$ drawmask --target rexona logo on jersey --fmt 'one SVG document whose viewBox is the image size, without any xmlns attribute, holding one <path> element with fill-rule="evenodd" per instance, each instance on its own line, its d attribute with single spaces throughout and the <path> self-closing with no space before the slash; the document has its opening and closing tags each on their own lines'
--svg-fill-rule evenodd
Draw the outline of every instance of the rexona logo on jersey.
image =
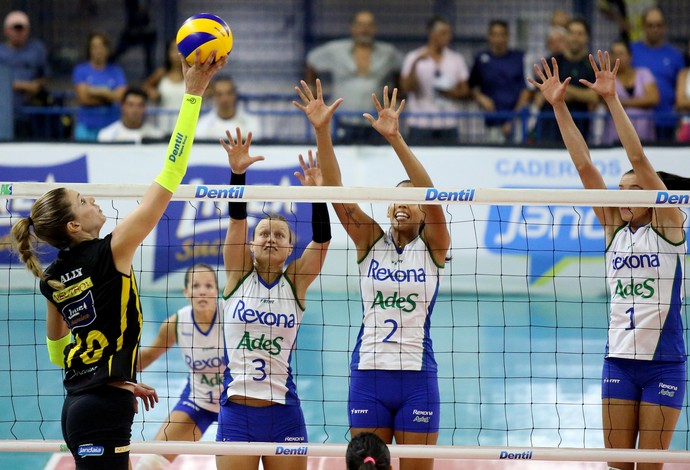
<svg viewBox="0 0 690 470">
<path fill-rule="evenodd" d="M 0 185 L 0 195 L 11 195 L 13 188 L 12 182 L 48 182 L 83 183 L 87 182 L 87 159 L 85 155 L 81 155 L 70 161 L 64 163 L 38 166 L 0 165 L 0 177 L 3 181 Z M 12 223 L 19 218 L 29 216 L 34 200 L 25 199 L 8 199 L 6 203 L 0 204 L 0 265 L 19 264 L 17 256 L 10 251 L 11 246 L 9 235 Z M 42 262 L 46 263 L 55 258 L 56 251 L 46 245 L 41 245 L 39 257 Z"/>
<path fill-rule="evenodd" d="M 530 283 L 536 283 L 545 275 L 553 273 L 570 260 L 599 257 L 603 256 L 605 245 L 604 232 L 600 225 L 592 208 L 577 206 L 491 206 L 487 222 L 484 241 L 487 251 L 503 257 L 519 256 L 528 258 Z"/>
<path fill-rule="evenodd" d="M 230 169 L 226 166 L 193 165 L 188 168 L 183 183 L 195 185 L 195 195 L 199 200 L 181 202 L 177 201 L 171 202 L 157 227 L 154 257 L 154 279 L 159 279 L 171 272 L 182 271 L 196 263 L 205 263 L 215 266 L 223 266 L 222 248 L 229 221 L 228 202 L 240 202 L 247 190 L 242 186 L 229 186 Z M 250 236 L 259 220 L 267 214 L 279 214 L 284 216 L 297 235 L 297 241 L 293 252 L 287 263 L 299 256 L 311 239 L 311 204 L 292 204 L 288 202 L 247 202 L 249 232 Z M 271 169 L 262 169 L 258 166 L 250 169 L 248 180 L 251 185 L 300 186 L 299 182 L 293 173 L 300 170 L 299 166 Z M 209 186 L 225 186 L 214 190 Z"/>
</svg>

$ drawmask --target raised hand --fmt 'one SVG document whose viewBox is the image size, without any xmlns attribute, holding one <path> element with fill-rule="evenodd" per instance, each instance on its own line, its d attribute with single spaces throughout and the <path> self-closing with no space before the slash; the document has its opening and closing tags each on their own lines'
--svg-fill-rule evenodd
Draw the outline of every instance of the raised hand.
<svg viewBox="0 0 690 470">
<path fill-rule="evenodd" d="M 616 76 L 620 62 L 619 58 L 616 60 L 613 70 L 611 70 L 611 63 L 608 51 L 603 52 L 599 49 L 597 53 L 599 64 L 598 66 L 592 54 L 589 55 L 589 60 L 595 73 L 596 81 L 592 83 L 584 79 L 578 81 L 593 90 L 603 98 L 607 98 L 616 96 Z"/>
<path fill-rule="evenodd" d="M 308 162 L 306 162 L 301 154 L 299 156 L 299 160 L 302 170 L 302 174 L 298 171 L 294 173 L 294 174 L 303 186 L 323 186 L 323 180 L 321 170 L 318 164 L 318 160 L 315 159 L 311 150 L 308 150 Z"/>
<path fill-rule="evenodd" d="M 191 94 L 201 96 L 203 95 L 211 79 L 218 71 L 224 67 L 228 60 L 228 56 L 224 55 L 216 59 L 216 55 L 217 51 L 212 51 L 205 62 L 201 62 L 200 57 L 200 50 L 197 48 L 194 63 L 191 67 L 186 61 L 180 53 L 179 56 L 182 64 L 182 68 L 185 84 L 185 92 Z"/>
<path fill-rule="evenodd" d="M 319 129 L 325 126 L 329 126 L 335 111 L 343 101 L 341 97 L 329 106 L 324 103 L 321 83 L 318 78 L 316 81 L 316 98 L 313 94 L 312 91 L 305 81 L 300 81 L 301 87 L 294 87 L 300 98 L 302 103 L 295 101 L 292 102 L 297 108 L 304 112 L 312 125 L 315 129 Z"/>
<path fill-rule="evenodd" d="M 385 138 L 395 138 L 399 133 L 399 117 L 405 105 L 405 101 L 403 98 L 396 110 L 397 100 L 397 88 L 394 87 L 390 100 L 388 94 L 388 88 L 386 85 L 383 90 L 383 107 L 374 93 L 372 93 L 372 98 L 378 114 L 377 120 L 369 112 L 363 115 L 380 134 Z"/>
<path fill-rule="evenodd" d="M 251 142 L 252 135 L 249 131 L 245 142 L 242 141 L 242 134 L 239 126 L 236 130 L 236 138 L 233 137 L 229 130 L 226 130 L 227 142 L 223 139 L 220 139 L 220 143 L 225 150 L 228 156 L 228 160 L 233 173 L 238 174 L 244 174 L 249 166 L 258 161 L 264 160 L 264 156 L 259 156 L 253 157 L 249 155 L 249 149 Z"/>
<path fill-rule="evenodd" d="M 557 103 L 564 102 L 566 89 L 571 80 L 571 77 L 566 78 L 563 82 L 560 82 L 558 65 L 555 58 L 551 58 L 553 73 L 545 58 L 542 57 L 541 62 L 542 68 L 535 64 L 534 70 L 541 82 L 540 83 L 528 76 L 528 81 L 540 90 L 547 101 L 553 106 Z"/>
</svg>

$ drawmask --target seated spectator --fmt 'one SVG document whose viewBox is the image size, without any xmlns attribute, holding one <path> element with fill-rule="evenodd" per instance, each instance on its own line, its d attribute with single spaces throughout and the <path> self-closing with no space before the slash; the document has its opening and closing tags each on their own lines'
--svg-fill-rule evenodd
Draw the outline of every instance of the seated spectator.
<svg viewBox="0 0 690 470">
<path fill-rule="evenodd" d="M 653 109 L 659 102 L 659 93 L 654 77 L 649 69 L 642 67 L 632 67 L 632 57 L 628 43 L 624 41 L 615 41 L 611 47 L 611 62 L 615 64 L 616 58 L 620 61 L 616 79 L 616 92 L 642 142 L 652 142 L 655 138 L 655 127 Z M 619 142 L 618 134 L 611 118 L 606 119 L 602 140 L 603 144 L 609 145 Z"/>
<path fill-rule="evenodd" d="M 390 452 L 385 442 L 375 434 L 370 432 L 363 432 L 353 437 L 347 448 L 345 457 L 347 470 L 392 470 Z"/>
<path fill-rule="evenodd" d="M 163 131 L 152 125 L 145 122 L 146 112 L 147 96 L 143 90 L 136 88 L 128 88 L 125 92 L 123 96 L 120 108 L 121 116 L 119 120 L 100 130 L 98 134 L 98 142 L 129 142 L 140 143 L 145 139 L 161 139 L 164 135 Z"/>
<path fill-rule="evenodd" d="M 681 120 L 677 135 L 677 141 L 681 143 L 690 143 L 690 67 L 688 68 L 684 68 L 678 75 L 676 87 L 676 109 L 679 113 L 686 114 Z"/>
<path fill-rule="evenodd" d="M 150 100 L 158 104 L 160 112 L 158 119 L 158 127 L 168 135 L 172 133 L 177 118 L 177 114 L 184 95 L 185 88 L 182 68 L 176 41 L 174 39 L 169 42 L 163 67 L 159 68 L 151 75 L 146 80 L 143 86 Z"/>
<path fill-rule="evenodd" d="M 530 93 L 526 86 L 524 64 L 524 53 L 521 51 L 509 49 L 509 31 L 507 22 L 500 20 L 492 20 L 489 24 L 487 37 L 488 43 L 488 49 L 480 52 L 475 56 L 469 82 L 472 89 L 473 97 L 485 112 L 509 112 L 518 111 L 529 104 Z M 513 118 L 488 117 L 485 121 L 487 143 L 503 143 L 512 136 L 513 130 Z"/>
<path fill-rule="evenodd" d="M 119 119 L 119 110 L 117 105 L 121 100 L 126 88 L 126 80 L 123 70 L 117 65 L 108 63 L 111 48 L 109 38 L 103 33 L 91 33 L 87 41 L 87 61 L 77 65 L 74 69 L 72 78 L 75 86 L 76 98 L 79 105 L 74 132 L 74 140 L 79 141 L 96 141 L 100 130 Z"/>
<path fill-rule="evenodd" d="M 442 116 L 443 113 L 456 113 L 460 111 L 459 99 L 470 97 L 468 82 L 469 72 L 463 56 L 448 47 L 452 39 L 452 27 L 446 19 L 437 16 L 430 19 L 427 24 L 427 44 L 408 53 L 404 60 L 401 81 L 402 91 L 407 94 L 407 110 L 412 114 L 408 117 L 409 133 L 408 141 L 411 145 L 418 144 L 426 144 L 454 145 L 458 143 L 458 118 L 454 116 Z M 422 113 L 427 115 L 415 116 L 411 113 Z"/>
<path fill-rule="evenodd" d="M 47 74 L 47 54 L 45 46 L 40 40 L 30 37 L 30 24 L 28 16 L 22 10 L 9 12 L 4 21 L 4 33 L 6 41 L 0 44 L 0 63 L 9 68 L 12 79 L 14 122 L 14 131 L 15 139 L 27 139 L 37 136 L 30 116 L 23 115 L 19 112 L 21 107 L 47 104 L 46 78 Z"/>
<path fill-rule="evenodd" d="M 306 57 L 307 66 L 305 81 L 313 87 L 318 75 L 324 83 L 327 75 L 330 76 L 331 94 L 345 99 L 338 111 L 350 112 L 350 116 L 336 117 L 336 130 L 334 138 L 337 142 L 348 143 L 384 143 L 383 139 L 361 115 L 365 112 L 373 112 L 371 96 L 373 90 L 381 90 L 385 84 L 392 88 L 396 85 L 402 61 L 400 53 L 393 45 L 375 40 L 376 27 L 374 14 L 369 11 L 357 11 L 351 22 L 351 38 L 330 41 L 312 50 Z"/>
<path fill-rule="evenodd" d="M 643 17 L 644 39 L 633 43 L 631 49 L 634 67 L 647 67 L 654 76 L 658 87 L 660 100 L 658 105 L 654 109 L 656 116 L 656 141 L 661 142 L 674 142 L 677 122 L 674 114 L 676 82 L 678 74 L 685 65 L 680 51 L 666 42 L 666 26 L 664 14 L 660 8 L 654 7 L 647 10 Z"/>
<path fill-rule="evenodd" d="M 200 117 L 197 125 L 196 138 L 201 139 L 208 139 L 216 141 L 224 137 L 227 129 L 233 131 L 238 127 L 247 133 L 252 132 L 252 142 L 262 139 L 262 131 L 259 119 L 255 116 L 247 113 L 237 106 L 237 90 L 232 78 L 227 75 L 217 75 L 211 83 L 211 96 L 213 100 L 213 109 Z"/>
</svg>

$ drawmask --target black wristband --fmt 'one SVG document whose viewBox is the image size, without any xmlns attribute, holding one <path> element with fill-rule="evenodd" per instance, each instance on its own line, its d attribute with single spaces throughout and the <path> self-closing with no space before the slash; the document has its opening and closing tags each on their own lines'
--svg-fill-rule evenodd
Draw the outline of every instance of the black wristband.
<svg viewBox="0 0 690 470">
<path fill-rule="evenodd" d="M 229 212 L 230 218 L 237 220 L 243 220 L 247 218 L 246 202 L 229 202 Z M 232 171 L 230 181 L 230 185 L 246 185 L 246 173 L 242 174 L 236 174 Z"/>
<path fill-rule="evenodd" d="M 317 243 L 324 243 L 330 241 L 332 236 L 328 208 L 326 203 L 312 203 L 312 240 Z"/>
</svg>

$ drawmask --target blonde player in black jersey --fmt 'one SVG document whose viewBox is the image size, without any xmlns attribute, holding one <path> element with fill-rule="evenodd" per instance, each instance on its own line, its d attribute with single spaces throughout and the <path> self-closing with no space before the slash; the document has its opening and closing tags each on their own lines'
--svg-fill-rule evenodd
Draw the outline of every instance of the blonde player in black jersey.
<svg viewBox="0 0 690 470">
<path fill-rule="evenodd" d="M 213 52 L 205 64 L 198 57 L 191 68 L 182 58 L 186 89 L 177 124 L 170 141 L 163 170 L 148 189 L 139 206 L 117 224 L 112 233 L 101 239 L 99 233 L 106 219 L 94 199 L 67 188 L 54 189 L 40 197 L 33 205 L 29 217 L 19 219 L 11 229 L 12 242 L 26 266 L 40 281 L 41 291 L 47 300 L 47 342 L 51 361 L 65 369 L 64 385 L 67 391 L 62 413 L 62 433 L 75 461 L 77 470 L 92 469 L 124 470 L 130 468 L 129 451 L 132 423 L 137 407 L 135 396 L 141 397 L 147 409 L 157 401 L 157 395 L 151 387 L 136 383 L 136 362 L 142 323 L 142 316 L 138 290 L 131 262 L 138 247 L 157 224 L 185 173 L 203 94 L 210 80 L 228 62 L 225 55 L 213 63 Z M 34 245 L 40 240 L 60 250 L 54 262 L 43 272 Z"/>
</svg>

